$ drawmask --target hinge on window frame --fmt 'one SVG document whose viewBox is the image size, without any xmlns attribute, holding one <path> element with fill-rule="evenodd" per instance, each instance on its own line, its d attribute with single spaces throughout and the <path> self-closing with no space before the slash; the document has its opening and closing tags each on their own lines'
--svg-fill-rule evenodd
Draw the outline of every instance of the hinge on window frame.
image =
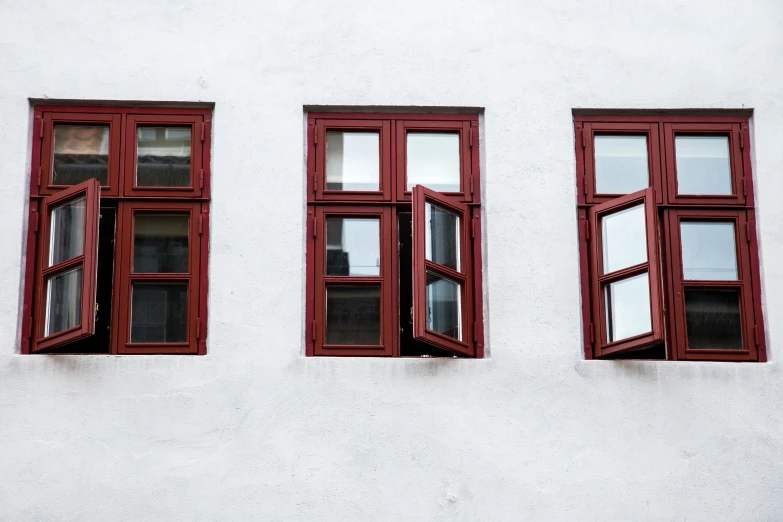
<svg viewBox="0 0 783 522">
<path fill-rule="evenodd" d="M 590 226 L 588 220 L 583 220 L 585 231 L 585 236 L 587 241 L 590 241 Z"/>
<path fill-rule="evenodd" d="M 39 117 L 39 138 L 42 139 L 43 139 L 44 134 L 44 130 L 43 119 Z"/>
<path fill-rule="evenodd" d="M 469 130 L 469 147 L 473 148 L 473 127 L 470 127 Z"/>
<path fill-rule="evenodd" d="M 314 146 L 317 146 L 318 142 L 318 135 L 317 128 L 315 127 L 313 127 L 313 142 Z"/>
<path fill-rule="evenodd" d="M 197 331 L 196 336 L 197 340 L 200 340 L 201 338 L 201 323 L 200 319 L 201 318 L 197 319 Z"/>
<path fill-rule="evenodd" d="M 314 320 L 312 321 L 311 330 L 311 341 L 314 342 L 315 342 L 316 338 L 316 321 Z"/>
<path fill-rule="evenodd" d="M 745 177 L 742 178 L 743 196 L 747 196 L 747 181 Z"/>
<path fill-rule="evenodd" d="M 471 220 L 471 238 L 475 238 L 475 218 Z"/>
<path fill-rule="evenodd" d="M 200 214 L 199 217 L 199 221 L 198 232 L 200 236 L 203 232 L 203 215 Z"/>
<path fill-rule="evenodd" d="M 41 180 L 42 170 L 41 165 L 39 165 L 37 169 L 37 185 L 39 188 L 41 184 Z"/>
<path fill-rule="evenodd" d="M 472 174 L 470 177 L 470 190 L 471 196 L 474 192 L 474 177 Z"/>
<path fill-rule="evenodd" d="M 203 169 L 200 169 L 199 182 L 199 188 L 202 188 L 203 190 L 204 180 L 204 173 Z"/>
<path fill-rule="evenodd" d="M 200 140 L 203 142 L 205 139 L 205 122 L 203 121 L 202 120 L 201 125 Z"/>
<path fill-rule="evenodd" d="M 749 244 L 751 241 L 751 227 L 749 222 L 746 222 L 746 239 Z"/>
<path fill-rule="evenodd" d="M 317 171 L 314 171 L 313 176 L 313 192 L 317 192 L 317 188 L 318 180 Z"/>
<path fill-rule="evenodd" d="M 589 327 L 590 341 L 591 345 L 595 343 L 595 340 L 593 323 L 590 323 Z"/>
<path fill-rule="evenodd" d="M 587 195 L 587 178 L 586 176 L 582 176 L 582 187 L 583 193 L 586 197 Z"/>
<path fill-rule="evenodd" d="M 583 150 L 585 147 L 586 149 L 586 138 L 585 133 L 583 128 L 580 128 L 581 140 Z"/>
<path fill-rule="evenodd" d="M 312 224 L 313 230 L 313 237 L 317 237 L 317 219 L 314 215 L 313 220 L 313 226 Z"/>
<path fill-rule="evenodd" d="M 28 322 L 27 337 L 32 339 L 33 333 L 33 317 L 29 315 Z"/>
<path fill-rule="evenodd" d="M 39 229 L 39 225 L 38 212 L 32 209 L 31 214 L 31 219 L 33 222 L 33 226 L 35 234 L 36 233 L 38 233 Z"/>
<path fill-rule="evenodd" d="M 743 149 L 745 148 L 745 133 L 744 129 L 741 129 L 740 132 L 740 148 Z"/>
</svg>

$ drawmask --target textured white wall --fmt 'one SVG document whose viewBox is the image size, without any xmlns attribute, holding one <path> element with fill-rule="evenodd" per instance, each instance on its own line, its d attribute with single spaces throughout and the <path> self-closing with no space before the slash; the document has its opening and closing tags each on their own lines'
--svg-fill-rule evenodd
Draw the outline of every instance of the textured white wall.
<svg viewBox="0 0 783 522">
<path fill-rule="evenodd" d="M 597 0 L 279 1 L 242 2 L 137 0 L 133 2 L 1 0 L 0 5 L 0 323 L 0 519 L 5 520 L 705 520 L 782 520 L 783 516 L 783 380 L 778 359 L 783 316 L 783 226 L 783 4 L 778 0 Z M 215 102 L 208 357 L 125 356 L 20 356 L 18 332 L 31 125 L 29 98 Z M 582 360 L 575 201 L 572 107 L 620 108 L 751 108 L 769 364 L 586 361 Z M 304 134 L 303 107 L 307 105 L 485 106 L 483 129 L 487 327 L 490 358 L 483 360 L 308 359 L 303 357 Z"/>
</svg>

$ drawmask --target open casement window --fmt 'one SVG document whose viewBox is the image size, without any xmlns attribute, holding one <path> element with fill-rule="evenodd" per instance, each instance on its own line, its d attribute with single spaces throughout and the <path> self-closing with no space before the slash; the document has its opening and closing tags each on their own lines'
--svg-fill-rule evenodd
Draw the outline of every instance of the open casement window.
<svg viewBox="0 0 783 522">
<path fill-rule="evenodd" d="M 662 310 L 660 258 L 658 252 L 658 229 L 653 190 L 648 188 L 593 207 L 590 211 L 590 225 L 594 265 L 592 272 L 592 295 L 594 310 L 598 311 L 593 328 L 595 338 L 596 356 L 601 357 L 643 348 L 664 340 Z"/>
<path fill-rule="evenodd" d="M 30 223 L 39 229 L 39 261 L 35 314 L 36 320 L 31 351 L 35 352 L 54 349 L 94 334 L 96 299 L 96 277 L 100 196 L 100 183 L 94 178 L 42 199 L 40 226 Z"/>
<path fill-rule="evenodd" d="M 413 322 L 414 338 L 459 355 L 474 356 L 473 342 L 471 266 L 470 213 L 467 206 L 421 185 L 413 187 Z"/>
</svg>

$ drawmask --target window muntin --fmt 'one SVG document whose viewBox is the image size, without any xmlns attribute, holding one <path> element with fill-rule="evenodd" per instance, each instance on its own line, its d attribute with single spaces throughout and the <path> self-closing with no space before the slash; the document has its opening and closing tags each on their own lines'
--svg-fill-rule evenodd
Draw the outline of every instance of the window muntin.
<svg viewBox="0 0 783 522">
<path fill-rule="evenodd" d="M 309 115 L 308 190 L 308 298 L 306 333 L 307 355 L 370 356 L 477 356 L 483 348 L 480 306 L 473 300 L 474 290 L 482 287 L 472 273 L 481 256 L 473 244 L 481 236 L 476 230 L 479 215 L 478 192 L 477 120 L 475 116 L 334 114 Z M 358 190 L 373 187 L 338 187 L 329 183 L 339 178 L 330 172 L 330 164 L 344 168 L 331 151 L 337 136 L 364 133 L 378 137 L 378 190 Z M 428 230 L 424 225 L 425 207 L 413 212 L 413 191 L 408 189 L 408 136 L 421 139 L 418 158 L 450 174 L 453 192 L 438 192 L 446 202 L 429 200 Z M 329 312 L 328 293 L 340 297 L 344 287 L 361 287 L 362 293 L 369 294 L 368 286 L 380 297 L 359 310 L 373 319 L 365 320 L 372 338 L 346 320 L 341 322 L 335 306 Z M 427 296 L 438 314 L 431 316 L 430 324 L 434 329 L 427 330 L 425 315 L 415 319 L 414 308 L 424 310 Z M 427 268 L 414 277 L 414 242 L 420 265 Z M 445 281 L 427 286 L 427 272 Z M 445 137 L 446 147 L 425 146 L 430 138 L 441 143 Z M 426 331 L 426 336 L 415 334 L 414 322 Z M 374 150 L 365 170 L 373 173 Z M 419 296 L 420 308 L 414 304 L 414 292 Z M 459 205 L 475 201 L 471 208 Z M 425 257 L 425 237 L 429 248 Z M 375 140 L 364 151 L 375 147 Z"/>
<path fill-rule="evenodd" d="M 208 231 L 208 169 L 202 168 L 208 158 L 210 110 L 181 109 L 94 107 L 37 108 L 34 135 L 41 140 L 33 146 L 33 171 L 41 174 L 31 180 L 31 223 L 41 222 L 39 227 L 30 227 L 24 305 L 34 311 L 23 318 L 22 352 L 55 351 L 61 353 L 205 353 L 206 273 L 200 269 L 206 265 L 206 235 Z M 165 171 L 170 158 L 179 157 L 185 163 L 190 186 L 135 188 L 137 145 L 144 156 L 159 161 Z M 66 182 L 59 165 L 87 165 L 79 172 L 90 180 L 71 187 L 59 185 Z M 142 201 L 147 195 L 155 198 L 154 203 Z M 132 216 L 138 209 L 139 223 Z"/>
<path fill-rule="evenodd" d="M 616 340 L 606 320 L 616 321 L 616 317 L 607 317 L 607 282 L 621 280 L 638 271 L 639 266 L 627 266 L 641 258 L 632 240 L 615 242 L 622 252 L 614 257 L 629 257 L 629 261 L 612 263 L 600 246 L 602 231 L 600 227 L 585 225 L 596 209 L 605 202 L 616 205 L 624 195 L 596 193 L 596 150 L 603 146 L 595 141 L 604 136 L 640 135 L 647 128 L 648 158 L 651 170 L 650 186 L 654 193 L 654 217 L 662 222 L 652 234 L 665 256 L 662 263 L 650 263 L 649 277 L 660 271 L 660 285 L 650 284 L 651 299 L 655 301 L 654 293 L 659 292 L 667 304 L 665 328 L 660 341 L 622 354 L 622 358 L 654 356 L 677 360 L 709 360 L 764 361 L 765 352 L 758 269 L 758 254 L 753 231 L 755 215 L 750 167 L 747 122 L 741 118 L 665 116 L 642 117 L 636 122 L 625 116 L 580 116 L 576 119 L 579 201 L 579 217 L 585 224 L 580 232 L 581 272 L 591 283 L 583 286 L 585 331 L 585 352 L 587 357 L 616 357 L 620 352 L 608 352 L 603 345 L 610 337 Z M 691 178 L 686 183 L 707 188 L 678 189 L 678 175 Z M 652 306 L 652 320 L 654 333 L 656 307 Z M 619 272 L 606 274 L 604 265 Z M 655 177 L 656 164 L 660 165 L 660 178 Z"/>
</svg>

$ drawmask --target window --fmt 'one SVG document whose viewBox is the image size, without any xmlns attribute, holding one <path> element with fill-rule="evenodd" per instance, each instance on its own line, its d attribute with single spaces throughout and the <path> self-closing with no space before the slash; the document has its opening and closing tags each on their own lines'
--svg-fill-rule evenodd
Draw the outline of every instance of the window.
<svg viewBox="0 0 783 522">
<path fill-rule="evenodd" d="M 122 108 L 116 107 L 36 107 L 35 116 L 21 353 L 204 354 L 206 350 L 206 306 L 209 198 L 209 158 L 211 110 L 205 109 Z"/>
<path fill-rule="evenodd" d="M 320 113 L 308 116 L 308 215 L 306 341 L 307 355 L 423 357 L 442 356 L 483 357 L 478 129 L 478 116 Z"/>
<path fill-rule="evenodd" d="M 577 143 L 577 180 L 585 354 L 587 358 L 640 358 L 677 360 L 766 361 L 762 314 L 749 138 L 747 117 L 737 116 L 696 117 L 679 115 L 599 116 L 576 115 L 575 120 Z"/>
</svg>

